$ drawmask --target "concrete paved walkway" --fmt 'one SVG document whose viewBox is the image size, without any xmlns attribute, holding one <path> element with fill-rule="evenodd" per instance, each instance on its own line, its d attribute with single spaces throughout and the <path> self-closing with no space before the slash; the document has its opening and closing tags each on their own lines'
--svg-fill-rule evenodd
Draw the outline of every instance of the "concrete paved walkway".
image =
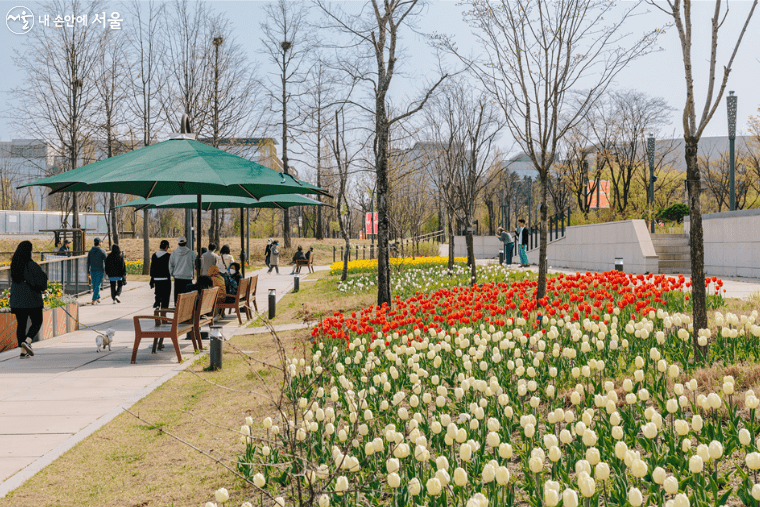
<svg viewBox="0 0 760 507">
<path fill-rule="evenodd" d="M 156 354 L 151 354 L 152 340 L 142 341 L 134 366 L 130 362 L 134 340 L 133 315 L 152 315 L 153 293 L 146 282 L 130 282 L 124 289 L 120 304 L 112 304 L 109 291 L 101 292 L 101 304 L 80 306 L 80 323 L 91 327 L 34 344 L 35 357 L 20 360 L 18 349 L 0 353 L 0 498 L 7 494 L 72 447 L 188 366 L 199 356 L 194 354 L 191 340 L 180 340 L 183 362 L 178 364 L 171 343 Z M 247 275 L 259 275 L 257 301 L 259 311 L 265 315 L 268 309 L 268 289 L 275 289 L 278 300 L 293 288 L 293 276 L 266 274 L 264 269 Z M 116 331 L 112 350 L 98 353 L 95 345 L 96 331 L 104 331 L 110 327 Z M 246 319 L 240 327 L 234 314 L 222 320 L 224 336 L 229 337 L 244 329 Z M 90 302 L 91 294 L 80 297 L 80 303 Z M 289 267 L 283 266 L 283 273 L 289 273 Z M 314 270 L 330 269 L 326 266 Z"/>
</svg>

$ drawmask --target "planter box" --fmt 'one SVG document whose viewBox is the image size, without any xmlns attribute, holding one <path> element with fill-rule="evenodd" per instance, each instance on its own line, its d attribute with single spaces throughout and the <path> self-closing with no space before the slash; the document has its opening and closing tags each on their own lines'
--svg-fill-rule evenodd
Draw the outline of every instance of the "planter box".
<svg viewBox="0 0 760 507">
<path fill-rule="evenodd" d="M 33 338 L 33 342 L 49 339 L 53 337 L 68 333 L 80 329 L 76 318 L 78 318 L 78 306 L 75 302 L 66 306 L 43 311 L 43 323 L 40 332 Z M 18 344 L 16 337 L 17 322 L 16 316 L 10 313 L 0 313 L 0 352 L 16 348 Z M 72 315 L 70 316 L 62 309 L 64 308 Z"/>
</svg>

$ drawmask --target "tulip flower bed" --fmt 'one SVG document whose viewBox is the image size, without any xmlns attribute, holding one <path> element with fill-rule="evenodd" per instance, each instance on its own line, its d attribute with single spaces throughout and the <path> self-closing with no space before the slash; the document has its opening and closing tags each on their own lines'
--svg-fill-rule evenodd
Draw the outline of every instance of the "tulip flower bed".
<svg viewBox="0 0 760 507">
<path fill-rule="evenodd" d="M 611 272 L 553 277 L 540 307 L 534 299 L 536 283 L 530 280 L 443 289 L 395 300 L 393 308 L 373 306 L 345 315 L 336 313 L 311 331 L 316 343 L 309 358 L 284 363 L 283 404 L 278 417 L 263 420 L 266 435 L 255 436 L 258 424 L 249 418 L 240 431 L 245 450 L 237 467 L 255 488 L 254 503 L 270 505 L 380 505 L 576 507 L 580 505 L 698 507 L 731 504 L 759 505 L 760 435 L 755 413 L 760 402 L 754 392 L 735 393 L 742 383 L 727 375 L 720 386 L 700 385 L 691 375 L 695 369 L 715 362 L 757 361 L 760 356 L 760 326 L 756 325 L 757 311 L 747 316 L 714 314 L 715 331 L 691 329 L 689 285 L 682 277 L 637 276 Z M 711 306 L 721 304 L 721 280 L 708 280 Z M 703 351 L 696 356 L 691 341 L 695 331 Z M 216 500 L 226 500 L 227 491 L 219 491 Z"/>
<path fill-rule="evenodd" d="M 390 258 L 390 264 L 392 268 L 424 268 L 446 266 L 448 262 L 448 257 L 442 257 L 394 257 Z M 377 273 L 378 267 L 378 263 L 377 259 L 367 260 L 359 260 L 349 261 L 348 266 L 348 274 L 367 273 Z M 330 274 L 336 275 L 342 273 L 343 267 L 343 261 L 331 263 L 330 270 Z M 454 257 L 455 264 L 466 265 L 467 259 L 464 257 Z"/>
<path fill-rule="evenodd" d="M 421 291 L 431 292 L 441 288 L 450 287 L 466 286 L 470 284 L 471 271 L 466 265 L 455 264 L 451 274 L 449 274 L 446 264 L 431 267 L 406 269 L 391 273 L 391 289 L 393 293 L 405 298 Z M 478 281 L 482 283 L 512 281 L 532 276 L 531 272 L 523 272 L 500 265 L 478 267 Z M 349 277 L 345 282 L 338 281 L 338 290 L 343 293 L 352 294 L 365 293 L 376 289 L 377 272 L 369 273 L 363 273 Z"/>
</svg>

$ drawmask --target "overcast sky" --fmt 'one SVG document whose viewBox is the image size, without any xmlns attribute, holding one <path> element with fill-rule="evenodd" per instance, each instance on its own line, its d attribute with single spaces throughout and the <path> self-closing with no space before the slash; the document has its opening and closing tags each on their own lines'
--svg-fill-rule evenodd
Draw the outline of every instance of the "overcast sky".
<svg viewBox="0 0 760 507">
<path fill-rule="evenodd" d="M 435 77 L 434 50 L 430 47 L 424 34 L 440 32 L 452 35 L 461 51 L 478 53 L 472 31 L 462 19 L 463 7 L 452 1 L 436 1 L 428 4 L 418 23 L 419 34 L 407 32 L 404 39 L 406 59 L 401 62 L 401 69 L 405 74 L 392 91 L 395 101 L 401 102 L 405 95 L 412 97 L 419 84 Z M 617 78 L 613 88 L 639 90 L 649 95 L 662 97 L 677 109 L 672 118 L 672 126 L 669 130 L 677 137 L 682 137 L 681 118 L 685 89 L 679 41 L 675 29 L 669 29 L 659 40 L 662 50 L 633 61 Z M 757 114 L 760 106 L 760 12 L 756 12 L 737 56 L 729 81 L 728 90 L 735 90 L 739 98 L 737 133 L 745 132 L 748 116 Z M 236 37 L 246 48 L 251 59 L 259 63 L 262 73 L 272 69 L 266 65 L 258 34 L 259 22 L 263 19 L 265 2 L 243 0 L 235 1 L 211 1 L 216 11 L 226 13 L 233 24 Z M 694 64 L 697 68 L 695 84 L 700 114 L 706 88 L 707 59 L 709 55 L 709 25 L 714 3 L 710 1 L 697 1 L 694 6 L 695 40 L 693 46 Z M 5 25 L 0 30 L 0 68 L 2 72 L 0 79 L 0 110 L 5 111 L 11 106 L 8 90 L 23 85 L 25 76 L 13 66 L 12 55 L 14 49 L 23 50 L 25 35 L 15 35 Z M 736 38 L 736 34 L 749 9 L 751 1 L 735 1 L 730 3 L 731 10 L 724 29 L 719 50 L 719 63 L 725 62 Z M 664 14 L 650 6 L 642 6 L 638 15 L 628 20 L 626 28 L 633 36 L 666 24 L 668 20 Z M 705 132 L 705 136 L 727 136 L 727 124 L 724 98 L 724 103 L 719 108 Z M 27 0 L 0 1 L 0 10 L 5 18 L 10 9 L 24 4 L 36 14 L 44 12 L 44 2 L 31 2 Z M 25 133 L 16 129 L 4 115 L 0 120 L 0 141 L 24 137 Z M 363 4 L 356 1 L 343 3 L 349 9 L 358 8 Z M 112 3 L 109 12 L 119 10 L 119 3 Z M 622 2 L 620 8 L 624 8 L 631 3 Z M 125 24 L 131 21 L 123 15 Z M 43 29 L 37 25 L 32 30 Z"/>
</svg>

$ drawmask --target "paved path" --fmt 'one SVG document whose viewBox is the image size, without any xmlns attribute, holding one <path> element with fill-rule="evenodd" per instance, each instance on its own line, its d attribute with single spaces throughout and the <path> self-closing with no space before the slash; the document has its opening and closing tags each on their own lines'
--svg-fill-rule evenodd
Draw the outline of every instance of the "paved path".
<svg viewBox="0 0 760 507">
<path fill-rule="evenodd" d="M 101 292 L 101 304 L 80 306 L 80 323 L 102 332 L 111 327 L 117 332 L 111 351 L 96 353 L 95 331 L 87 328 L 35 344 L 35 357 L 21 360 L 17 349 L 0 353 L 0 497 L 4 496 L 65 452 L 192 363 L 198 356 L 193 354 L 191 340 L 180 340 L 183 362 L 178 365 L 172 345 L 154 355 L 149 352 L 153 341 L 142 341 L 135 365 L 130 364 L 133 341 L 133 315 L 152 315 L 153 293 L 146 282 L 130 282 L 124 289 L 120 304 L 113 304 L 108 291 Z M 259 274 L 257 302 L 260 313 L 266 314 L 268 307 L 268 289 L 275 289 L 278 300 L 293 288 L 293 276 L 269 274 L 259 270 L 248 275 Z M 225 336 L 230 337 L 242 330 L 234 314 L 223 320 Z M 79 302 L 89 302 L 92 295 L 84 295 Z M 289 273 L 289 267 L 283 267 L 283 273 Z M 314 270 L 330 269 L 326 266 Z"/>
</svg>

